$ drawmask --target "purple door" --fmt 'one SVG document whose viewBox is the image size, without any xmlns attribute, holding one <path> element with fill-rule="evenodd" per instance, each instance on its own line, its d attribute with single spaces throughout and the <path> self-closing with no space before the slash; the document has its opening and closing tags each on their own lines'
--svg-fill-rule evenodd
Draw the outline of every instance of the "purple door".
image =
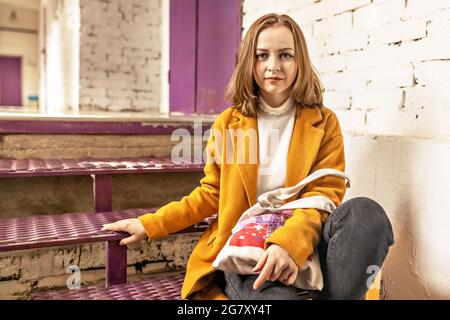
<svg viewBox="0 0 450 320">
<path fill-rule="evenodd" d="M 170 0 L 170 112 L 177 111 L 187 113 L 219 113 L 231 104 L 223 99 L 225 87 L 230 78 L 235 67 L 237 53 L 241 37 L 241 0 Z"/>
<path fill-rule="evenodd" d="M 229 106 L 231 103 L 223 99 L 225 87 L 231 77 L 236 64 L 236 58 L 241 36 L 241 0 L 199 0 L 198 15 L 198 51 L 196 105 L 196 112 L 201 114 L 214 113 L 219 113 Z"/>
<path fill-rule="evenodd" d="M 5 106 L 22 106 L 21 89 L 21 57 L 0 57 L 0 105 Z"/>
<path fill-rule="evenodd" d="M 170 0 L 170 75 L 169 79 L 170 83 L 170 112 L 175 111 L 187 113 L 195 113 L 195 95 L 196 63 L 196 20 L 197 16 L 196 5 L 197 0 Z"/>
</svg>

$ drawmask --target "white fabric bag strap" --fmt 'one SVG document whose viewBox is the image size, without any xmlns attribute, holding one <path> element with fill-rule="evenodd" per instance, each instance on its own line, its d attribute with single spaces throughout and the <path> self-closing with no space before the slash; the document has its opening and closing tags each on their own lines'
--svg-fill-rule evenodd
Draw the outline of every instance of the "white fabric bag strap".
<svg viewBox="0 0 450 320">
<path fill-rule="evenodd" d="M 336 205 L 328 198 L 324 196 L 315 196 L 307 197 L 295 200 L 284 205 L 284 201 L 297 194 L 309 183 L 317 179 L 327 175 L 332 175 L 345 179 L 348 187 L 350 187 L 350 178 L 342 171 L 326 168 L 328 169 L 319 169 L 308 176 L 292 187 L 280 188 L 261 194 L 258 198 L 258 202 L 242 214 L 238 222 L 246 218 L 259 215 L 265 211 L 276 211 L 286 209 L 313 208 L 323 210 L 330 213 L 336 208 Z M 233 228 L 232 233 L 238 226 L 238 224 Z"/>
<path fill-rule="evenodd" d="M 347 186 L 350 187 L 350 180 L 348 176 L 343 172 L 335 169 L 328 169 L 320 169 L 314 172 L 308 176 L 292 187 L 280 188 L 270 191 L 266 192 L 262 194 L 258 197 L 258 202 L 262 207 L 277 208 L 283 205 L 285 200 L 297 194 L 309 183 L 313 181 L 326 175 L 331 175 L 343 178 L 347 180 Z"/>
<path fill-rule="evenodd" d="M 323 210 L 329 213 L 336 209 L 336 205 L 328 197 L 322 196 L 310 196 L 312 197 L 307 197 L 296 200 L 288 203 L 278 208 L 277 210 L 291 209 L 310 208 L 318 209 Z"/>
</svg>

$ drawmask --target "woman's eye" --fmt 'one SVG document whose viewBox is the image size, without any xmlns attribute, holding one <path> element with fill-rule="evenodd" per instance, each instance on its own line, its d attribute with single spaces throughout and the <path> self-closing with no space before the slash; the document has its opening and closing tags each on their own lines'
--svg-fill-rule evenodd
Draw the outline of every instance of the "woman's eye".
<svg viewBox="0 0 450 320">
<path fill-rule="evenodd" d="M 256 59 L 260 60 L 262 59 L 266 59 L 268 55 L 266 53 L 256 54 Z M 279 56 L 284 59 L 288 59 L 294 57 L 291 54 L 287 53 L 283 53 Z"/>
</svg>

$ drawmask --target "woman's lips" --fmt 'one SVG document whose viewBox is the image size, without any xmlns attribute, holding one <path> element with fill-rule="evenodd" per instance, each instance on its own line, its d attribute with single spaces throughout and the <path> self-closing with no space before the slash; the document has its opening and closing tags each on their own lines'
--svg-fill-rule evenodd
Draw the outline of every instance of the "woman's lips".
<svg viewBox="0 0 450 320">
<path fill-rule="evenodd" d="M 283 79 L 281 78 L 267 78 L 264 80 L 268 80 L 270 83 L 274 83 L 279 81 Z"/>
</svg>

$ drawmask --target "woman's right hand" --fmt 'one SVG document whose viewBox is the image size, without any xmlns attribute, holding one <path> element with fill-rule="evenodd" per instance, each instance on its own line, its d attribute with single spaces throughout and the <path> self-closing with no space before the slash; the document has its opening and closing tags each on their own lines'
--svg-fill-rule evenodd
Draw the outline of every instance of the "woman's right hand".
<svg viewBox="0 0 450 320">
<path fill-rule="evenodd" d="M 130 236 L 121 240 L 119 245 L 126 245 L 134 243 L 148 238 L 144 227 L 141 222 L 138 218 L 131 218 L 129 219 L 125 219 L 114 222 L 115 223 L 104 224 L 102 230 L 107 230 L 119 232 L 126 232 L 130 234 Z"/>
</svg>

